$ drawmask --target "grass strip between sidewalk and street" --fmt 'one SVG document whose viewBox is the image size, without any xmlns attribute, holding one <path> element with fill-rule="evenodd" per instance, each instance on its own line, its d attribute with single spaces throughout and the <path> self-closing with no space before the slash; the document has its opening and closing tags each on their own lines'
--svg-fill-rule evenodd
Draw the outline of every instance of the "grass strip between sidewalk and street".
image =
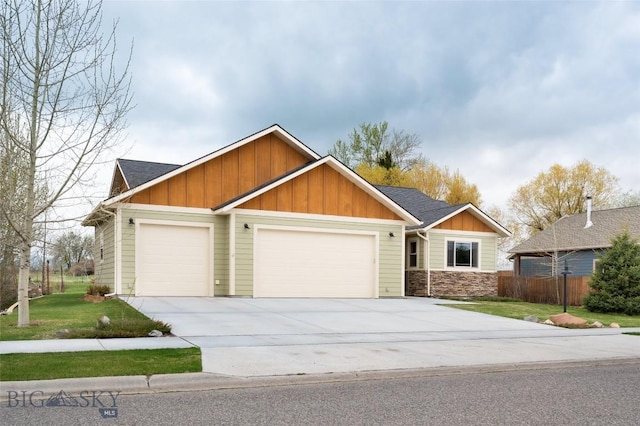
<svg viewBox="0 0 640 426">
<path fill-rule="evenodd" d="M 552 315 L 563 313 L 563 305 L 558 305 L 538 304 L 512 300 L 513 299 L 499 300 L 493 300 L 471 299 L 472 304 L 442 304 L 449 307 L 521 320 L 526 317 L 532 315 L 538 317 L 539 321 L 544 321 Z M 576 317 L 585 319 L 590 323 L 600 321 L 604 326 L 608 326 L 612 323 L 617 323 L 622 327 L 640 327 L 640 316 L 631 316 L 623 314 L 611 313 L 601 313 L 591 312 L 582 307 L 568 306 L 567 313 Z"/>
<path fill-rule="evenodd" d="M 181 349 L 153 349 L 106 351 L 63 352 L 53 353 L 27 353 L 5 354 L 1 355 L 0 381 L 8 381 L 43 380 L 69 378 L 120 376 L 166 374 L 197 372 L 202 372 L 201 357 L 201 352 L 199 348 L 183 348 Z"/>
</svg>

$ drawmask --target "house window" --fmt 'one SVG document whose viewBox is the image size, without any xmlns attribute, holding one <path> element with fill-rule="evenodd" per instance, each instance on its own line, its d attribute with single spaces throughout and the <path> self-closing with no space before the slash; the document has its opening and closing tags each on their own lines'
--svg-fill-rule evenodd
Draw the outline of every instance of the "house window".
<svg viewBox="0 0 640 426">
<path fill-rule="evenodd" d="M 592 272 L 596 272 L 598 269 L 598 265 L 600 261 L 600 259 L 594 259 L 593 262 Z"/>
<path fill-rule="evenodd" d="M 100 233 L 99 244 L 99 253 L 101 263 L 103 260 L 104 262 L 104 233 L 102 232 Z"/>
<path fill-rule="evenodd" d="M 447 243 L 447 267 L 456 268 L 478 268 L 479 260 L 479 242 L 467 241 L 449 240 Z"/>
<path fill-rule="evenodd" d="M 408 267 L 411 268 L 417 268 L 418 266 L 418 240 L 416 239 L 409 239 L 408 242 Z"/>
</svg>

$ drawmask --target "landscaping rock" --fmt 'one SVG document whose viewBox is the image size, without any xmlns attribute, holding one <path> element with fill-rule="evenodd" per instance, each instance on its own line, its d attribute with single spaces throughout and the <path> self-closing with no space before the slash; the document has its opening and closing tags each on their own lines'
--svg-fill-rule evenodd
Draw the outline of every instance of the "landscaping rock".
<svg viewBox="0 0 640 426">
<path fill-rule="evenodd" d="M 64 338 L 70 334 L 71 332 L 71 330 L 67 329 L 62 329 L 57 331 L 56 332 L 56 337 L 59 338 Z"/>
<path fill-rule="evenodd" d="M 596 328 L 602 328 L 604 327 L 602 323 L 599 321 L 595 321 L 592 325 L 591 323 L 591 327 Z"/>
<path fill-rule="evenodd" d="M 620 325 L 617 323 L 614 322 L 610 324 L 609 327 L 612 328 L 620 328 Z"/>
<path fill-rule="evenodd" d="M 546 319 L 543 323 L 547 325 L 555 325 L 554 322 L 549 319 Z"/>
<path fill-rule="evenodd" d="M 548 318 L 556 325 L 562 326 L 565 325 L 585 325 L 587 322 L 587 320 L 573 316 L 567 313 L 561 313 L 563 314 L 553 315 Z"/>
<path fill-rule="evenodd" d="M 530 315 L 522 319 L 525 321 L 537 323 L 539 322 L 539 320 L 536 316 L 532 315 Z"/>
<path fill-rule="evenodd" d="M 106 316 L 102 316 L 98 321 L 98 326 L 101 327 L 109 326 L 110 324 L 110 318 Z"/>
<path fill-rule="evenodd" d="M 159 337 L 163 336 L 163 333 L 161 331 L 157 330 L 153 330 L 147 334 L 149 335 L 147 336 L 152 337 Z"/>
</svg>

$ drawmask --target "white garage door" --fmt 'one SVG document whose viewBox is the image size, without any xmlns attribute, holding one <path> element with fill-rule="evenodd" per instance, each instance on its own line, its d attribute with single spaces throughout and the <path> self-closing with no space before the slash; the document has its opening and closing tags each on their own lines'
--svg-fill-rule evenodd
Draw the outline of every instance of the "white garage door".
<svg viewBox="0 0 640 426">
<path fill-rule="evenodd" d="M 370 234 L 360 234 L 274 229 L 259 229 L 257 231 L 254 252 L 254 297 L 359 297 L 366 298 L 377 297 L 377 280 L 376 237 Z"/>
<path fill-rule="evenodd" d="M 179 226 L 150 223 L 140 223 L 136 236 L 136 296 L 210 296 L 213 257 L 211 250 L 211 242 L 212 234 L 209 227 L 197 226 Z"/>
</svg>

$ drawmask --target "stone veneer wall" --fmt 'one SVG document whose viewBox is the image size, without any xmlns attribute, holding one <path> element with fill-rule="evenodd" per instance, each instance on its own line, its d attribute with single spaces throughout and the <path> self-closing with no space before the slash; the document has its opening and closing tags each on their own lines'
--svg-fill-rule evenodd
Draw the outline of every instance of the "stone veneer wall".
<svg viewBox="0 0 640 426">
<path fill-rule="evenodd" d="M 447 271 L 431 271 L 431 297 L 437 297 L 446 296 L 469 297 L 478 296 L 497 295 L 498 273 L 469 272 Z M 407 271 L 406 284 L 406 296 L 427 296 L 427 271 L 423 270 L 416 270 L 414 271 Z"/>
</svg>

